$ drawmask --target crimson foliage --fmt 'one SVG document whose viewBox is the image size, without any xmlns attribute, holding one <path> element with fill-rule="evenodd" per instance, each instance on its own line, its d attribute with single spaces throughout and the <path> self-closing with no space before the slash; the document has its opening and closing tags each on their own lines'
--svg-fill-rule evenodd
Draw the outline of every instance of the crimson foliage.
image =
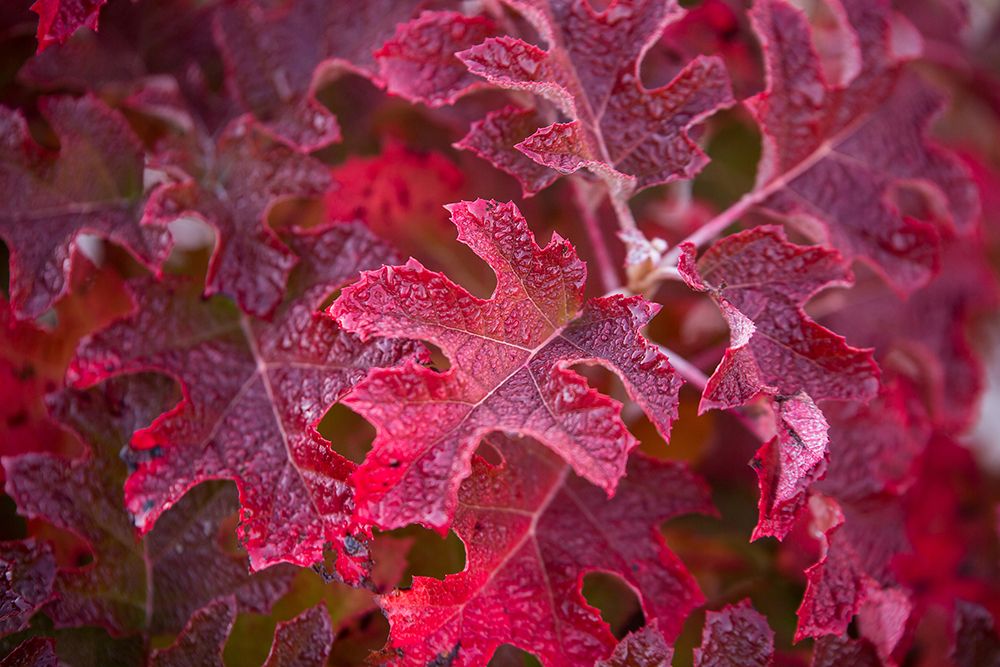
<svg viewBox="0 0 1000 667">
<path fill-rule="evenodd" d="M 0 232 L 7 278 L 0 308 L 0 462 L 0 665 L 511 665 L 647 667 L 670 665 L 1000 665 L 1000 551 L 995 392 L 988 390 L 999 304 L 995 259 L 1000 251 L 1000 8 L 972 0 L 40 0 L 11 0 L 0 9 Z"/>
</svg>

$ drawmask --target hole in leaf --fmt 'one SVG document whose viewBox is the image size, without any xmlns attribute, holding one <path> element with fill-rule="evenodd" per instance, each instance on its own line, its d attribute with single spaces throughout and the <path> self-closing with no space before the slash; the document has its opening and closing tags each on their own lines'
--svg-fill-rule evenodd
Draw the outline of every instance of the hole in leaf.
<svg viewBox="0 0 1000 667">
<path fill-rule="evenodd" d="M 500 451 L 491 441 L 489 437 L 483 439 L 476 451 L 476 455 L 483 458 L 491 465 L 496 466 L 503 463 L 503 457 Z"/>
<path fill-rule="evenodd" d="M 588 603 L 600 610 L 602 618 L 607 622 L 614 636 L 619 639 L 646 624 L 636 592 L 619 577 L 604 572 L 591 572 L 584 577 L 583 594 Z"/>
<path fill-rule="evenodd" d="M 336 452 L 356 463 L 361 463 L 365 459 L 375 437 L 375 428 L 362 417 L 341 403 L 337 403 L 328 410 L 319 424 L 317 429 L 322 437 L 329 441 Z"/>
<path fill-rule="evenodd" d="M 439 372 L 447 372 L 451 367 L 451 362 L 441 349 L 437 346 L 431 343 L 422 340 L 423 345 L 428 349 L 431 360 L 431 368 Z"/>
<path fill-rule="evenodd" d="M 493 657 L 488 664 L 491 667 L 541 667 L 541 663 L 534 655 L 530 653 L 508 644 L 503 644 L 498 648 Z"/>
<path fill-rule="evenodd" d="M 398 586 L 405 589 L 411 587 L 413 576 L 424 576 L 442 579 L 447 575 L 462 571 L 465 566 L 465 548 L 458 536 L 451 530 L 444 539 L 434 531 L 418 526 L 409 526 L 387 534 L 399 538 L 409 538 L 413 540 L 408 556 L 408 566 Z"/>
</svg>

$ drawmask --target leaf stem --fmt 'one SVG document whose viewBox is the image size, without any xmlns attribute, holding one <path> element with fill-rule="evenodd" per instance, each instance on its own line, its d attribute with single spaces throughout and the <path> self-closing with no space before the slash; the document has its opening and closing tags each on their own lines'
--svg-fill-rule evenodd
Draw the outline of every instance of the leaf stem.
<svg viewBox="0 0 1000 667">
<path fill-rule="evenodd" d="M 666 356 L 673 367 L 685 380 L 695 387 L 701 392 L 704 392 L 708 381 L 708 376 L 685 358 L 676 352 L 662 345 L 658 345 L 659 350 Z"/>
<path fill-rule="evenodd" d="M 582 216 L 585 230 L 591 245 L 605 292 L 612 292 L 620 289 L 622 285 L 602 232 L 596 213 L 596 207 L 584 189 L 584 185 L 577 179 L 570 179 L 575 200 Z"/>
</svg>

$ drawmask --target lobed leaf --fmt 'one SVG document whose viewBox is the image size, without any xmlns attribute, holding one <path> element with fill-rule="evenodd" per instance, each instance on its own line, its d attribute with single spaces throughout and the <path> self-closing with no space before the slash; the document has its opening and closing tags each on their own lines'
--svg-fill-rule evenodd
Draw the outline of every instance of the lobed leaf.
<svg viewBox="0 0 1000 667">
<path fill-rule="evenodd" d="M 569 243 L 555 235 L 545 248 L 539 247 L 515 205 L 479 200 L 449 206 L 461 240 L 489 264 L 498 279 L 492 298 L 480 300 L 439 273 L 430 272 L 412 258 L 407 264 L 364 273 L 360 281 L 344 289 L 330 311 L 344 328 L 363 336 L 399 336 L 429 341 L 441 348 L 452 364 L 444 373 L 409 362 L 395 369 L 374 369 L 343 401 L 374 424 L 378 433 L 371 452 L 354 475 L 358 516 L 387 529 L 417 522 L 444 532 L 452 520 L 460 481 L 469 475 L 471 457 L 484 436 L 500 431 L 533 436 L 567 460 L 577 473 L 611 493 L 624 472 L 627 453 L 638 444 L 619 418 L 621 405 L 595 391 L 569 367 L 577 363 L 601 364 L 614 371 L 665 438 L 675 417 L 680 380 L 663 354 L 637 332 L 659 309 L 640 297 L 605 296 L 582 304 L 586 270 Z"/>
</svg>

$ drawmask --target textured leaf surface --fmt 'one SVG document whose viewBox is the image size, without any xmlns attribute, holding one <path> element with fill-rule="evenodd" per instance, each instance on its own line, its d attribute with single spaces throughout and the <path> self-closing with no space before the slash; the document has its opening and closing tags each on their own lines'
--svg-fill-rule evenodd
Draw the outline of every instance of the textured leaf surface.
<svg viewBox="0 0 1000 667">
<path fill-rule="evenodd" d="M 372 50 L 391 37 L 397 24 L 411 18 L 420 0 L 374 0 L 358 4 L 309 0 L 297 0 L 281 3 L 263 3 L 241 0 L 223 6 L 217 17 L 217 31 L 232 89 L 245 108 L 270 132 L 293 147 L 305 151 L 321 148 L 340 139 L 340 130 L 334 115 L 313 96 L 327 69 L 338 68 L 373 76 L 375 65 Z"/>
<path fill-rule="evenodd" d="M 684 244 L 679 268 L 684 279 L 693 289 L 709 293 L 719 306 L 731 329 L 731 343 L 703 393 L 699 410 L 737 407 L 754 399 L 762 391 L 790 397 L 803 391 L 815 400 L 831 398 L 867 401 L 877 393 L 879 372 L 870 351 L 849 347 L 844 338 L 817 324 L 803 311 L 803 304 L 824 287 L 850 285 L 853 278 L 837 253 L 818 247 L 796 245 L 788 242 L 781 228 L 764 226 L 726 237 L 709 248 L 695 266 L 693 244 Z"/>
<path fill-rule="evenodd" d="M 993 616 L 981 606 L 966 602 L 960 602 L 956 605 L 954 625 L 954 645 L 951 657 L 957 667 L 974 667 L 981 666 L 994 667 L 1000 663 L 1000 641 Z"/>
<path fill-rule="evenodd" d="M 98 21 L 101 8 L 106 4 L 107 0 L 37 0 L 30 9 L 39 16 L 37 35 L 39 53 L 56 44 L 63 44 L 79 29 L 85 27 L 95 31 L 98 29 Z"/>
<path fill-rule="evenodd" d="M 162 512 L 200 481 L 212 478 L 234 479 L 239 487 L 242 509 L 239 533 L 255 570 L 283 561 L 307 566 L 322 560 L 323 543 L 332 543 L 342 556 L 336 564 L 343 577 L 361 577 L 367 558 L 364 547 L 348 535 L 352 499 L 347 480 L 355 465 L 340 455 L 314 429 L 327 410 L 372 366 L 391 366 L 415 347 L 381 339 L 366 343 L 339 329 L 333 321 L 313 311 L 330 293 L 355 276 L 360 269 L 376 266 L 391 256 L 387 248 L 359 224 L 343 224 L 289 236 L 287 240 L 301 260 L 292 278 L 291 297 L 278 309 L 273 322 L 249 318 L 223 299 L 202 300 L 197 285 L 178 280 L 155 283 L 143 278 L 133 284 L 138 306 L 132 315 L 92 337 L 79 351 L 74 372 L 83 384 L 111 373 L 151 370 L 166 373 L 182 381 L 184 401 L 134 437 L 132 457 L 139 466 L 126 485 L 126 503 L 142 533 L 149 530 Z"/>
<path fill-rule="evenodd" d="M 735 605 L 731 605 L 718 612 L 711 611 L 707 613 L 700 647 L 694 650 L 694 667 L 766 667 L 772 664 L 774 647 L 774 634 L 764 617 L 754 609 L 748 599 Z"/>
<path fill-rule="evenodd" d="M 473 461 L 473 474 L 463 486 L 453 529 L 467 546 L 466 569 L 443 580 L 415 576 L 412 588 L 380 599 L 391 625 L 389 649 L 396 651 L 401 665 L 429 664 L 485 665 L 500 644 L 510 643 L 536 655 L 544 665 L 590 664 L 609 655 L 617 644 L 597 610 L 588 605 L 580 592 L 584 575 L 596 571 L 615 573 L 638 593 L 646 619 L 657 621 L 665 636 L 675 638 L 685 617 L 703 598 L 692 576 L 667 548 L 658 528 L 663 521 L 681 514 L 712 511 L 705 486 L 685 466 L 634 455 L 616 495 L 610 502 L 600 490 L 576 476 L 552 452 L 528 439 L 490 438 L 505 461 L 495 467 L 479 456 Z"/>
<path fill-rule="evenodd" d="M 598 661 L 595 667 L 670 667 L 673 655 L 673 650 L 654 621 L 640 630 L 631 633 L 618 644 L 610 658 Z"/>
<path fill-rule="evenodd" d="M 121 490 L 127 471 L 118 454 L 133 432 L 148 423 L 173 403 L 177 394 L 172 382 L 157 376 L 141 375 L 116 378 L 90 390 L 68 390 L 55 396 L 52 410 L 87 442 L 91 449 L 85 457 L 70 461 L 46 453 L 4 458 L 8 491 L 22 512 L 78 534 L 92 548 L 94 559 L 90 565 L 60 571 L 55 583 L 56 598 L 44 608 L 58 627 L 101 626 L 116 634 L 145 630 L 167 632 L 180 630 L 190 613 L 221 592 L 237 594 L 241 608 L 264 612 L 287 589 L 289 573 L 276 570 L 248 579 L 244 560 L 224 552 L 216 534 L 219 522 L 231 515 L 235 507 L 232 490 L 205 486 L 192 493 L 163 518 L 162 526 L 142 544 L 137 541 L 129 517 L 122 507 Z"/>
<path fill-rule="evenodd" d="M 273 646 L 263 667 L 312 667 L 325 664 L 334 638 L 330 619 L 323 605 L 319 605 L 304 612 L 292 620 L 278 624 L 275 634 Z"/>
<path fill-rule="evenodd" d="M 274 142 L 245 122 L 238 121 L 226 128 L 214 149 L 191 160 L 196 163 L 188 167 L 192 178 L 164 185 L 153 192 L 144 219 L 150 224 L 165 226 L 173 220 L 186 216 L 196 216 L 211 225 L 217 233 L 216 246 L 206 280 L 206 295 L 221 293 L 234 299 L 246 312 L 259 316 L 270 316 L 282 300 L 288 277 L 297 261 L 296 256 L 267 224 L 268 216 L 272 208 L 282 200 L 297 197 L 317 197 L 324 193 L 329 183 L 328 170 L 319 162 Z"/>
<path fill-rule="evenodd" d="M 498 430 L 533 436 L 562 456 L 582 476 L 611 493 L 624 471 L 628 452 L 638 444 L 620 420 L 621 405 L 594 390 L 568 367 L 577 363 L 600 363 L 619 375 L 629 393 L 666 438 L 676 411 L 680 380 L 663 354 L 637 333 L 659 309 L 640 297 L 607 296 L 581 303 L 586 270 L 569 243 L 555 235 L 545 248 L 539 247 L 515 205 L 479 200 L 450 206 L 460 239 L 489 264 L 498 279 L 494 295 L 484 301 L 412 259 L 405 265 L 365 273 L 359 282 L 346 288 L 330 309 L 342 326 L 365 337 L 373 335 L 406 337 L 429 341 L 443 350 L 452 368 L 442 373 L 410 362 L 396 369 L 374 369 L 343 402 L 375 424 L 378 434 L 372 450 L 355 474 L 358 514 L 386 528 L 417 522 L 443 531 L 450 523 L 460 482 L 468 475 L 471 458 L 482 437 Z"/>
<path fill-rule="evenodd" d="M 895 287 L 908 292 L 928 281 L 936 265 L 935 230 L 903 214 L 894 196 L 898 187 L 913 186 L 927 200 L 930 220 L 947 222 L 968 231 L 978 215 L 978 197 L 965 168 L 950 153 L 928 143 L 925 131 L 942 106 L 942 98 L 912 77 L 896 83 L 899 66 L 913 51 L 901 48 L 900 34 L 893 32 L 892 11 L 887 1 L 839 0 L 832 5 L 856 43 L 857 52 L 838 61 L 839 78 L 831 79 L 824 71 L 806 15 L 784 0 L 757 0 L 751 13 L 753 26 L 763 47 L 767 76 L 766 90 L 746 103 L 763 130 L 763 149 L 754 199 L 772 213 L 821 225 L 828 240 L 849 259 L 861 257 L 874 264 Z"/>
<path fill-rule="evenodd" d="M 222 651 L 236 618 L 237 606 L 234 598 L 228 597 L 212 603 L 195 612 L 173 644 L 168 648 L 154 651 L 150 658 L 151 667 L 223 667 Z"/>
<path fill-rule="evenodd" d="M 433 107 L 453 103 L 463 95 L 485 86 L 482 80 L 469 72 L 467 66 L 453 54 L 478 44 L 497 32 L 493 21 L 485 16 L 468 17 L 456 12 L 444 11 L 428 12 L 411 21 L 397 26 L 395 35 L 374 54 L 379 66 L 379 73 L 389 92 Z"/>
<path fill-rule="evenodd" d="M 557 172 L 535 161 L 514 147 L 532 134 L 544 122 L 536 109 L 525 109 L 511 104 L 498 110 L 492 111 L 481 120 L 474 122 L 465 137 L 455 144 L 456 148 L 468 150 L 491 163 L 497 168 L 515 177 L 521 185 L 524 196 L 531 196 L 546 188 L 559 177 Z"/>
<path fill-rule="evenodd" d="M 824 476 L 827 468 L 828 450 L 828 424 L 822 412 L 807 395 L 802 394 L 792 397 L 784 397 L 775 400 L 776 435 L 759 449 L 751 464 L 757 472 L 760 491 L 758 523 L 751 539 L 769 536 L 783 539 L 792 527 L 799 513 L 805 506 L 812 483 Z"/>
<path fill-rule="evenodd" d="M 518 144 L 517 148 L 537 162 L 566 174 L 586 168 L 611 179 L 617 189 L 628 191 L 695 175 L 707 162 L 707 157 L 689 136 L 690 129 L 733 100 L 723 61 L 713 58 L 697 58 L 671 82 L 653 91 L 643 87 L 638 70 L 644 53 L 659 38 L 666 25 L 683 14 L 674 2 L 631 0 L 598 12 L 585 0 L 505 0 L 507 4 L 525 16 L 548 45 L 547 51 L 512 37 L 495 37 L 458 54 L 470 71 L 503 88 L 531 92 L 549 100 L 570 118 L 570 122 L 549 124 Z"/>
<path fill-rule="evenodd" d="M 75 99 L 65 97 L 42 99 L 40 108 L 61 142 L 59 153 L 48 152 L 35 143 L 21 114 L 0 107 L 0 193 L 5 203 L 0 215 L 0 235 L 11 251 L 11 304 L 19 317 L 37 317 L 51 307 L 57 298 L 67 292 L 71 260 L 80 232 L 94 233 L 122 246 L 149 267 L 155 269 L 170 248 L 168 232 L 139 226 L 144 197 L 142 147 L 122 116 L 91 96 Z"/>
<path fill-rule="evenodd" d="M 18 646 L 0 662 L 0 667 L 56 667 L 60 664 L 55 652 L 52 639 L 40 637 L 35 637 L 26 640 Z"/>
<path fill-rule="evenodd" d="M 30 539 L 22 542 L 0 542 L 0 636 L 21 630 L 25 627 L 33 614 L 52 598 L 56 569 L 55 559 L 50 549 L 44 544 Z"/>
<path fill-rule="evenodd" d="M 812 658 L 811 667 L 838 667 L 842 665 L 850 665 L 854 667 L 882 667 L 883 664 L 876 649 L 869 641 L 862 639 L 857 640 L 837 637 L 824 637 L 816 641 Z"/>
</svg>

